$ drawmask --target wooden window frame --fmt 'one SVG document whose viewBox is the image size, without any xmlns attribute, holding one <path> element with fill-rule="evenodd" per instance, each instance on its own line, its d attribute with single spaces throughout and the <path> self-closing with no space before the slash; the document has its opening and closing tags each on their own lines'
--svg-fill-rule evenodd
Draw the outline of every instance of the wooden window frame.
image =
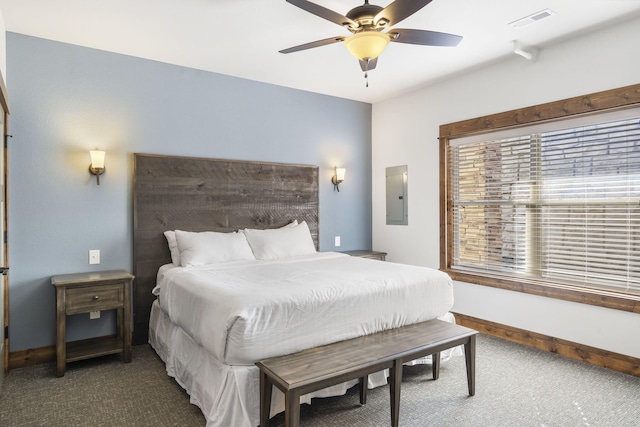
<svg viewBox="0 0 640 427">
<path fill-rule="evenodd" d="M 540 280 L 524 279 L 517 280 L 489 274 L 470 273 L 453 270 L 451 266 L 453 251 L 453 223 L 452 192 L 448 180 L 448 149 L 450 140 L 463 137 L 510 129 L 548 122 L 558 121 L 588 115 L 638 107 L 640 106 L 640 84 L 624 87 L 571 98 L 448 124 L 440 126 L 439 146 L 440 164 L 440 269 L 450 275 L 454 280 L 581 303 L 632 312 L 640 313 L 640 296 L 611 291 L 607 291 L 563 284 L 555 284 Z"/>
</svg>

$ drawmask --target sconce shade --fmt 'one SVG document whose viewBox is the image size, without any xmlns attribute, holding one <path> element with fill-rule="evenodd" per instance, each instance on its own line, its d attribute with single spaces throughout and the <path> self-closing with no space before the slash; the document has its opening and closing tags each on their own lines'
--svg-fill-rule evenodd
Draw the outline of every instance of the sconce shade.
<svg viewBox="0 0 640 427">
<path fill-rule="evenodd" d="M 344 40 L 344 44 L 351 54 L 359 60 L 374 59 L 378 57 L 383 52 L 390 40 L 390 38 L 387 34 L 374 31 L 365 31 L 351 35 Z"/>
<path fill-rule="evenodd" d="M 98 150 L 91 150 L 90 153 L 91 163 L 89 167 L 89 171 L 91 174 L 96 176 L 97 180 L 97 185 L 100 185 L 99 176 L 105 172 L 105 152 Z"/>
<path fill-rule="evenodd" d="M 90 151 L 91 163 L 93 168 L 100 169 L 104 168 L 105 155 L 105 151 L 96 150 L 92 150 Z"/>
<path fill-rule="evenodd" d="M 344 181 L 346 172 L 346 168 L 340 168 L 336 167 L 335 170 L 335 174 L 333 175 L 331 180 L 334 185 L 334 191 L 340 191 L 339 188 L 339 184 Z"/>
</svg>

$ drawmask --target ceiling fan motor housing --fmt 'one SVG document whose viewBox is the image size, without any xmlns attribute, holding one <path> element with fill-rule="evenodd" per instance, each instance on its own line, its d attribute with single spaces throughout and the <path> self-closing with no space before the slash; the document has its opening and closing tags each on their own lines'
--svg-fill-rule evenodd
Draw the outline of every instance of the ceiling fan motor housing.
<svg viewBox="0 0 640 427">
<path fill-rule="evenodd" d="M 388 22 L 384 18 L 379 20 L 377 23 L 374 23 L 374 18 L 383 8 L 376 5 L 372 5 L 367 2 L 350 10 L 345 16 L 358 23 L 358 27 L 354 28 L 347 26 L 352 32 L 356 32 L 378 30 L 385 27 Z"/>
</svg>

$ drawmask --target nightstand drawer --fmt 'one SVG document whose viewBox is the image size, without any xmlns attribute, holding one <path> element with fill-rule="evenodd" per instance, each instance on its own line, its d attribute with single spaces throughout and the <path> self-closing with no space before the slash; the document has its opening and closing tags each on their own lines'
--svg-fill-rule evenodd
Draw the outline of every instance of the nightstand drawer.
<svg viewBox="0 0 640 427">
<path fill-rule="evenodd" d="M 86 287 L 67 289 L 66 294 L 66 314 L 83 313 L 93 311 L 98 311 L 122 307 L 124 303 L 123 284 L 114 284 L 112 285 L 107 285 Z"/>
</svg>

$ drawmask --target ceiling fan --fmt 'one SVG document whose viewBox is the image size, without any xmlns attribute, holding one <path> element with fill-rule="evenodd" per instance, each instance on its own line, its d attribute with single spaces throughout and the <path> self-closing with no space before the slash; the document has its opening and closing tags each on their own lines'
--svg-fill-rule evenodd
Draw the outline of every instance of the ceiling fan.
<svg viewBox="0 0 640 427">
<path fill-rule="evenodd" d="M 344 27 L 353 34 L 349 36 L 338 36 L 303 44 L 279 51 L 286 54 L 340 42 L 343 42 L 352 55 L 358 59 L 361 67 L 365 74 L 376 67 L 378 57 L 390 42 L 432 46 L 455 46 L 462 40 L 461 36 L 433 31 L 410 29 L 400 29 L 396 28 L 385 30 L 410 16 L 429 4 L 433 0 L 396 0 L 384 8 L 370 3 L 366 0 L 364 4 L 351 9 L 345 16 L 317 4 L 304 0 L 285 0 L 288 2 L 310 13 Z"/>
</svg>

